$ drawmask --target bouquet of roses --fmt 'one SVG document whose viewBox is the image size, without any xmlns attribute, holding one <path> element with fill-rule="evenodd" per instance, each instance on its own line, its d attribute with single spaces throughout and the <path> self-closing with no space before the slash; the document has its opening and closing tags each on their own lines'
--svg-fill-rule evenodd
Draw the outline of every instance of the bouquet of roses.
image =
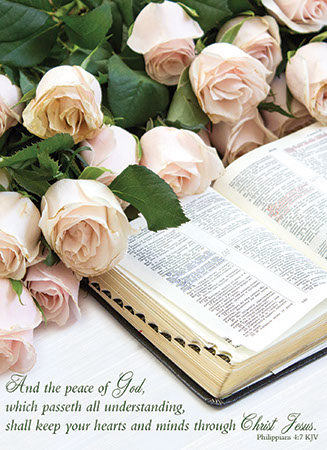
<svg viewBox="0 0 327 450">
<path fill-rule="evenodd" d="M 323 28 L 327 23 L 327 5 L 325 1 L 243 0 L 186 0 L 182 3 L 173 1 L 105 0 L 0 0 L 0 286 L 2 297 L 0 304 L 0 373 L 9 369 L 20 372 L 28 371 L 34 364 L 33 331 L 42 321 L 53 321 L 60 326 L 66 324 L 70 316 L 79 317 L 78 294 L 80 278 L 102 274 L 115 266 L 125 254 L 129 235 L 133 232 L 128 220 L 142 213 L 152 231 L 178 226 L 187 221 L 179 203 L 180 197 L 201 193 L 223 173 L 224 167 L 237 158 L 259 146 L 284 136 L 317 120 L 327 125 L 327 44 L 323 42 L 327 35 Z"/>
</svg>

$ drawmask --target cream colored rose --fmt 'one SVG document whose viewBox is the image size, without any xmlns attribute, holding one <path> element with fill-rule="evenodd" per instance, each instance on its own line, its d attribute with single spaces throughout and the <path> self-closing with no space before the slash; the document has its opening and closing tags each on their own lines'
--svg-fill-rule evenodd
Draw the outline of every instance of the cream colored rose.
<svg viewBox="0 0 327 450">
<path fill-rule="evenodd" d="M 91 150 L 82 151 L 80 154 L 90 166 L 104 167 L 110 171 L 103 174 L 97 179 L 106 185 L 109 185 L 113 180 L 119 174 L 129 165 L 138 164 L 137 157 L 137 145 L 136 140 L 132 134 L 122 128 L 115 126 L 103 126 L 98 134 L 92 139 L 86 140 L 81 143 L 82 146 L 88 146 Z"/>
<path fill-rule="evenodd" d="M 65 325 L 72 314 L 77 320 L 80 316 L 80 311 L 78 304 L 79 282 L 74 273 L 61 262 L 53 266 L 49 267 L 42 262 L 28 268 L 26 276 L 24 281 L 29 291 L 43 309 L 44 314 L 48 321 L 52 321 L 61 326 Z"/>
<path fill-rule="evenodd" d="M 133 27 L 132 33 L 127 42 L 127 45 L 136 52 L 144 55 L 146 67 L 146 71 L 151 78 L 160 83 L 168 85 L 174 85 L 178 83 L 179 76 L 187 66 L 191 63 L 195 56 L 195 48 L 193 39 L 203 35 L 203 31 L 196 21 L 191 18 L 179 4 L 167 0 L 162 3 L 150 3 L 142 9 L 140 13 L 137 17 Z"/>
<path fill-rule="evenodd" d="M 275 19 L 270 16 L 261 17 L 257 16 L 252 17 L 246 16 L 240 16 L 232 19 L 224 24 L 217 36 L 216 40 L 218 43 L 224 34 L 233 27 L 243 22 L 243 23 L 232 44 L 235 45 L 262 63 L 270 73 L 267 79 L 268 84 L 273 78 L 277 67 L 282 60 L 282 53 L 281 53 L 279 29 L 278 25 Z"/>
<path fill-rule="evenodd" d="M 8 279 L 0 279 L 0 290 L 1 294 L 0 309 L 0 375 L 9 369 L 13 371 L 25 373 L 33 367 L 36 360 L 36 355 L 33 345 L 33 330 L 41 323 L 41 315 L 27 289 L 24 286 L 21 296 L 21 304 Z"/>
<path fill-rule="evenodd" d="M 8 77 L 4 75 L 0 75 L 0 137 L 11 127 L 16 125 L 21 120 L 21 116 L 23 108 L 22 104 L 15 106 L 22 98 L 22 94 L 20 88 L 12 84 Z"/>
<path fill-rule="evenodd" d="M 218 43 L 207 46 L 195 59 L 191 65 L 190 70 L 190 79 L 192 86 L 200 105 L 203 110 L 209 117 L 214 124 L 223 121 L 233 124 L 239 121 L 250 107 L 254 108 L 263 100 L 267 97 L 270 88 L 266 81 L 267 71 L 263 64 L 234 45 L 225 43 Z"/>
<path fill-rule="evenodd" d="M 213 125 L 210 137 L 212 143 L 222 157 L 224 165 L 226 166 L 234 161 L 234 160 L 264 144 L 271 142 L 277 139 L 277 136 L 275 135 L 266 128 L 260 115 L 257 109 L 253 110 L 250 110 L 247 116 L 243 118 L 240 122 L 233 126 L 223 122 Z"/>
<path fill-rule="evenodd" d="M 133 231 L 119 203 L 112 192 L 101 182 L 90 180 L 82 180 L 64 179 L 57 182 L 50 187 L 43 198 L 41 206 L 42 214 L 39 225 L 47 241 L 51 247 L 58 255 L 64 264 L 80 276 L 94 276 L 106 272 L 119 262 L 126 252 L 128 235 Z"/>
<path fill-rule="evenodd" d="M 286 81 L 289 88 L 294 97 L 306 107 L 311 115 L 324 125 L 327 125 L 327 43 L 320 42 L 311 43 L 299 48 L 294 56 L 288 62 L 286 68 Z"/>
<path fill-rule="evenodd" d="M 326 0 L 262 0 L 263 5 L 269 14 L 273 15 L 280 23 L 299 33 L 310 33 L 319 31 L 323 26 L 327 25 L 327 4 Z"/>
<path fill-rule="evenodd" d="M 162 84 L 169 85 L 175 85 L 177 84 L 181 74 L 185 68 L 189 66 L 195 57 L 195 46 L 192 39 L 180 39 L 160 44 L 149 51 L 144 56 L 146 67 L 146 71 L 149 76 L 156 81 Z"/>
<path fill-rule="evenodd" d="M 0 192 L 0 203 L 1 207 L 0 224 L 0 278 L 7 278 L 20 279 L 24 277 L 26 271 L 26 267 L 33 262 L 38 255 L 41 232 L 38 223 L 40 218 L 40 214 L 38 210 L 31 200 L 15 192 Z"/>
<path fill-rule="evenodd" d="M 36 91 L 36 97 L 29 104 L 23 112 L 24 126 L 33 134 L 45 139 L 59 133 L 69 133 L 74 139 L 75 143 L 95 136 L 102 124 L 103 119 L 103 115 L 100 108 L 102 95 L 100 85 L 94 76 L 78 66 L 59 66 L 50 70 L 44 75 L 39 84 Z"/>
<path fill-rule="evenodd" d="M 170 127 L 155 127 L 143 135 L 141 139 L 142 153 L 141 164 L 147 167 L 156 173 L 168 183 L 179 197 L 201 193 L 216 179 L 223 174 L 223 166 L 214 148 L 207 146 L 197 134 L 190 131 L 177 129 Z"/>
<path fill-rule="evenodd" d="M 294 98 L 292 98 L 290 108 L 290 113 L 296 117 L 294 119 L 281 114 L 278 112 L 271 112 L 263 110 L 261 113 L 267 128 L 279 138 L 283 137 L 307 126 L 313 123 L 315 120 L 309 113 L 307 109 L 304 105 Z M 281 74 L 280 77 L 275 77 L 271 85 L 271 96 L 267 97 L 267 102 L 272 102 L 282 108 L 283 110 L 288 111 L 287 100 L 287 88 L 285 74 Z"/>
</svg>

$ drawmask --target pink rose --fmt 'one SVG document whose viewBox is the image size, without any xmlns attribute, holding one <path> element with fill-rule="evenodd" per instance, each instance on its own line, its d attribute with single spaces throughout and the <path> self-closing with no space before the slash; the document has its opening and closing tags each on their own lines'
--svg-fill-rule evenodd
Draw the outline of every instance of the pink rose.
<svg viewBox="0 0 327 450">
<path fill-rule="evenodd" d="M 179 39 L 160 44 L 149 51 L 144 56 L 146 67 L 146 71 L 149 77 L 162 84 L 169 85 L 177 85 L 180 76 L 184 69 L 189 66 L 195 57 L 195 47 L 192 39 Z"/>
<path fill-rule="evenodd" d="M 45 263 L 41 262 L 36 265 L 29 268 L 25 278 L 25 284 L 32 295 L 37 301 L 42 308 L 45 315 L 48 321 L 52 321 L 61 326 L 65 325 L 71 313 L 77 320 L 80 316 L 80 311 L 78 305 L 79 282 L 74 273 L 61 262 L 49 268 Z"/>
<path fill-rule="evenodd" d="M 291 57 L 286 67 L 286 81 L 289 88 L 294 97 L 306 107 L 311 115 L 324 125 L 327 125 L 327 43 L 323 42 L 310 43 L 299 48 L 293 57 Z"/>
<path fill-rule="evenodd" d="M 21 100 L 22 96 L 21 90 L 16 86 L 12 84 L 8 77 L 4 75 L 0 75 L 0 137 L 11 127 L 16 125 L 21 119 L 22 109 L 23 111 L 23 105 L 21 104 L 13 108 L 17 103 Z"/>
<path fill-rule="evenodd" d="M 243 118 L 240 122 L 233 126 L 223 122 L 213 125 L 212 131 L 210 137 L 212 143 L 223 158 L 223 162 L 225 166 L 231 163 L 236 159 L 262 145 L 273 141 L 278 138 L 266 128 L 257 109 L 253 110 L 250 110 L 247 116 Z"/>
<path fill-rule="evenodd" d="M 18 296 L 14 291 L 9 280 L 5 279 L 0 279 L 0 290 L 1 294 L 0 311 L 0 373 L 3 373 L 9 369 L 16 372 L 26 372 L 34 366 L 36 359 L 36 355 L 33 345 L 33 329 L 37 327 L 41 321 L 41 314 L 37 308 L 28 290 L 24 287 L 21 297 L 22 304 L 20 304 Z"/>
<path fill-rule="evenodd" d="M 43 196 L 41 206 L 42 214 L 39 224 L 45 238 L 51 247 L 58 255 L 64 264 L 80 276 L 94 276 L 99 275 L 109 270 L 121 260 L 127 251 L 128 235 L 133 232 L 128 220 L 114 194 L 102 183 L 92 180 L 85 180 L 63 179 L 53 184 Z"/>
<path fill-rule="evenodd" d="M 217 178 L 223 174 L 223 166 L 214 148 L 207 146 L 197 134 L 190 131 L 162 126 L 164 127 L 156 127 L 145 133 L 141 138 L 142 154 L 141 164 L 147 167 L 156 173 L 168 183 L 179 197 L 201 193 Z"/>
<path fill-rule="evenodd" d="M 44 75 L 39 84 L 36 91 L 36 96 L 23 111 L 24 126 L 33 134 L 45 139 L 59 133 L 67 133 L 71 135 L 76 143 L 86 139 L 94 137 L 102 125 L 103 119 L 103 115 L 101 111 L 101 100 L 102 96 L 100 84 L 94 76 L 78 66 L 67 66 L 63 65 L 51 69 Z"/>
<path fill-rule="evenodd" d="M 92 139 L 86 140 L 81 143 L 82 146 L 87 146 L 91 148 L 91 151 L 86 150 L 81 152 L 81 155 L 90 166 L 103 167 L 111 171 L 104 173 L 97 179 L 106 185 L 109 185 L 118 174 L 119 174 L 129 165 L 138 163 L 137 158 L 137 144 L 135 139 L 132 134 L 122 128 L 115 126 L 103 126 L 98 134 Z"/>
<path fill-rule="evenodd" d="M 223 43 L 217 43 L 208 46 L 195 59 L 191 65 L 190 70 L 190 80 L 195 94 L 203 111 L 207 114 L 213 123 L 217 123 L 223 121 L 234 124 L 240 120 L 249 108 L 254 108 L 263 100 L 267 97 L 270 88 L 266 81 L 266 76 L 269 73 L 262 63 L 246 53 L 234 45 Z"/>
<path fill-rule="evenodd" d="M 319 31 L 323 26 L 327 25 L 327 4 L 325 0 L 262 0 L 262 3 L 266 10 L 278 20 L 282 24 L 284 24 L 291 29 L 299 33 L 310 33 Z"/>
<path fill-rule="evenodd" d="M 277 112 L 262 111 L 262 116 L 264 120 L 266 127 L 279 138 L 283 137 L 307 126 L 313 123 L 315 120 L 309 113 L 307 109 L 304 105 L 294 98 L 292 98 L 290 108 L 291 106 L 291 114 L 295 116 L 295 118 L 290 118 Z M 285 74 L 281 74 L 280 77 L 275 77 L 271 85 L 272 94 L 267 99 L 268 103 L 270 101 L 279 106 L 286 111 L 288 111 L 287 102 L 287 88 Z"/>
<path fill-rule="evenodd" d="M 266 82 L 270 82 L 273 78 L 277 67 L 282 60 L 282 55 L 280 45 L 279 27 L 275 19 L 269 16 L 262 17 L 258 16 L 251 17 L 247 16 L 240 16 L 232 19 L 225 23 L 218 34 L 216 39 L 217 43 L 228 30 L 242 22 L 243 23 L 233 42 L 233 44 L 262 63 L 270 73 Z"/>
<path fill-rule="evenodd" d="M 143 9 L 137 17 L 133 27 L 132 33 L 127 42 L 127 45 L 136 52 L 144 55 L 146 67 L 146 71 L 151 78 L 160 83 L 168 85 L 176 85 L 180 75 L 187 66 L 191 63 L 195 56 L 195 48 L 193 39 L 202 36 L 203 32 L 199 25 L 187 14 L 181 6 L 174 2 L 168 1 L 161 3 L 150 3 Z"/>
<path fill-rule="evenodd" d="M 16 192 L 0 192 L 0 203 L 1 207 L 0 224 L 0 278 L 5 278 L 22 279 L 26 271 L 26 267 L 34 262 L 38 255 L 39 251 L 39 243 L 41 235 L 41 231 L 38 225 L 40 219 L 40 215 L 39 211 L 29 198 L 23 196 Z"/>
</svg>

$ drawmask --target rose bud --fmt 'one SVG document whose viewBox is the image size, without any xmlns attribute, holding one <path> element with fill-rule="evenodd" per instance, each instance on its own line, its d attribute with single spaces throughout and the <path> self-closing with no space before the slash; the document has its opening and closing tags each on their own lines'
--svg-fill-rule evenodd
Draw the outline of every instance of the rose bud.
<svg viewBox="0 0 327 450">
<path fill-rule="evenodd" d="M 61 326 L 66 324 L 71 314 L 77 319 L 81 316 L 78 304 L 79 281 L 71 270 L 66 267 L 62 262 L 50 267 L 42 262 L 36 265 L 29 267 L 24 281 L 28 289 L 32 295 L 37 301 L 42 308 L 45 316 L 48 321 L 52 321 Z"/>
<path fill-rule="evenodd" d="M 179 4 L 167 0 L 162 3 L 150 3 L 145 7 L 141 11 L 137 17 L 133 27 L 132 33 L 127 42 L 127 45 L 136 52 L 144 55 L 146 67 L 146 71 L 151 78 L 160 83 L 167 85 L 177 85 L 180 75 L 186 67 L 190 65 L 195 56 L 195 47 L 193 39 L 203 35 L 203 31 L 196 21 L 191 18 Z"/>
<path fill-rule="evenodd" d="M 102 95 L 100 85 L 94 76 L 78 66 L 58 66 L 48 71 L 43 77 L 38 85 L 36 92 L 36 96 L 23 111 L 24 126 L 33 134 L 45 139 L 59 133 L 69 133 L 74 139 L 75 143 L 95 136 L 102 124 L 103 119 L 103 115 L 100 108 Z"/>
<path fill-rule="evenodd" d="M 31 264 L 35 260 L 38 255 L 41 232 L 38 224 L 40 217 L 39 211 L 30 199 L 15 192 L 0 192 L 0 202 L 2 211 L 0 217 L 0 278 L 7 278 L 20 279 L 24 277 L 27 265 Z"/>
<path fill-rule="evenodd" d="M 12 84 L 9 78 L 4 75 L 0 75 L 0 136 L 2 136 L 10 127 L 14 126 L 21 121 L 21 117 L 22 111 L 24 106 L 22 104 L 18 105 L 16 104 L 22 99 L 22 94 L 20 88 Z"/>
<path fill-rule="evenodd" d="M 263 5 L 270 15 L 274 16 L 278 22 L 285 25 L 292 30 L 301 33 L 310 33 L 319 31 L 323 26 L 327 25 L 327 4 L 325 0 L 316 0 L 312 1 L 300 0 L 262 0 Z"/>
<path fill-rule="evenodd" d="M 327 94 L 327 43 L 321 42 L 311 43 L 299 48 L 293 57 L 291 57 L 286 67 L 286 81 L 289 88 L 294 97 L 306 107 L 311 115 L 324 125 L 327 125 L 327 104 L 326 100 Z"/>
<path fill-rule="evenodd" d="M 267 128 L 279 138 L 283 137 L 307 126 L 313 123 L 315 120 L 309 113 L 304 105 L 294 98 L 292 98 L 290 106 L 290 113 L 296 117 L 292 118 L 288 117 L 276 111 L 272 112 L 264 110 L 261 113 Z M 285 74 L 281 74 L 280 77 L 275 77 L 271 85 L 272 94 L 267 98 L 267 102 L 272 102 L 282 108 L 283 110 L 288 112 L 287 99 L 287 88 Z"/>
<path fill-rule="evenodd" d="M 191 65 L 190 70 L 190 80 L 195 94 L 203 111 L 207 114 L 213 123 L 224 121 L 234 124 L 240 120 L 244 115 L 245 111 L 250 107 L 254 108 L 263 100 L 267 97 L 270 88 L 266 81 L 266 76 L 269 73 L 263 64 L 234 45 L 223 43 L 217 43 L 208 46 L 195 59 Z"/>
<path fill-rule="evenodd" d="M 271 142 L 278 138 L 270 131 L 266 128 L 260 115 L 257 109 L 248 111 L 250 112 L 240 122 L 233 126 L 223 122 L 213 125 L 210 137 L 212 143 L 223 158 L 223 162 L 225 166 L 233 162 L 234 160 L 264 144 Z"/>
<path fill-rule="evenodd" d="M 115 126 L 103 126 L 98 134 L 93 139 L 85 140 L 80 145 L 90 147 L 91 150 L 83 150 L 80 154 L 90 166 L 104 167 L 110 171 L 105 172 L 97 179 L 106 185 L 109 185 L 117 175 L 121 173 L 128 165 L 137 164 L 137 145 L 136 140 L 132 134 L 122 128 Z"/>
<path fill-rule="evenodd" d="M 92 180 L 85 180 L 63 179 L 52 185 L 43 197 L 41 205 L 42 215 L 39 225 L 49 245 L 58 255 L 64 264 L 80 276 L 93 276 L 102 274 L 116 265 L 122 258 L 126 252 L 128 235 L 132 233 L 132 229 L 118 201 L 110 189 L 100 182 Z"/>
<path fill-rule="evenodd" d="M 207 146 L 201 138 L 194 132 L 164 126 L 154 128 L 144 134 L 141 139 L 142 155 L 141 164 L 149 168 L 167 182 L 179 197 L 201 193 L 216 179 L 223 174 L 224 168 L 214 148 Z"/>
<path fill-rule="evenodd" d="M 30 370 L 34 366 L 36 359 L 36 355 L 33 345 L 33 329 L 37 327 L 41 321 L 41 313 L 37 308 L 28 290 L 24 287 L 20 297 L 22 304 L 20 302 L 18 296 L 14 291 L 8 279 L 0 279 L 1 302 L 0 303 L 0 373 L 3 373 L 9 369 L 16 372 L 24 373 Z"/>
<path fill-rule="evenodd" d="M 233 44 L 262 63 L 270 73 L 267 79 L 268 84 L 273 78 L 277 67 L 282 60 L 282 55 L 280 45 L 279 27 L 275 19 L 269 16 L 260 17 L 258 16 L 251 17 L 247 16 L 240 16 L 232 19 L 225 23 L 218 33 L 216 40 L 218 42 L 227 31 L 233 27 L 243 22 L 243 23 L 233 42 Z"/>
</svg>

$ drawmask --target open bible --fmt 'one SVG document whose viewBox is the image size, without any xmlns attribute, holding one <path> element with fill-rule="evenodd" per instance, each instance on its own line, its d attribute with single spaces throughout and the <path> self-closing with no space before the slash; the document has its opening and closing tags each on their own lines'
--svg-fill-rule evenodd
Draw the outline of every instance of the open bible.
<svg viewBox="0 0 327 450">
<path fill-rule="evenodd" d="M 287 137 L 257 149 L 232 163 L 214 186 L 201 195 L 184 198 L 181 203 L 190 221 L 177 229 L 164 230 L 156 233 L 148 231 L 142 216 L 131 223 L 137 233 L 130 237 L 128 253 L 118 266 L 104 275 L 89 279 L 89 284 L 140 333 L 194 382 L 215 398 L 224 398 L 319 349 L 327 338 L 327 128 L 315 124 Z"/>
</svg>

